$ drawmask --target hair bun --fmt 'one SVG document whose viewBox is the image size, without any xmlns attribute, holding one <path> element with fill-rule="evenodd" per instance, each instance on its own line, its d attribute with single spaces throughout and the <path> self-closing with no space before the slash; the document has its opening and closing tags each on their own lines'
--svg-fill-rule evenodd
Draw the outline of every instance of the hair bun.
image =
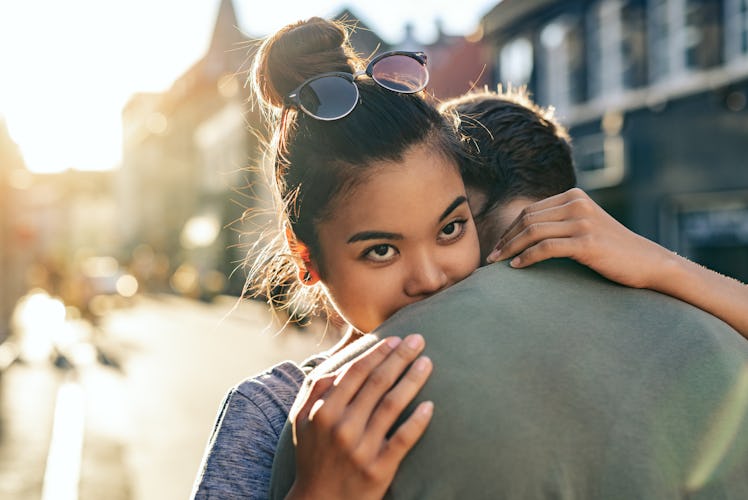
<svg viewBox="0 0 748 500">
<path fill-rule="evenodd" d="M 316 17 L 288 25 L 266 39 L 255 57 L 253 73 L 253 87 L 261 100 L 270 105 L 281 107 L 286 96 L 305 80 L 317 74 L 335 71 L 353 71 L 359 61 L 349 42 L 347 29 L 342 24 Z"/>
</svg>

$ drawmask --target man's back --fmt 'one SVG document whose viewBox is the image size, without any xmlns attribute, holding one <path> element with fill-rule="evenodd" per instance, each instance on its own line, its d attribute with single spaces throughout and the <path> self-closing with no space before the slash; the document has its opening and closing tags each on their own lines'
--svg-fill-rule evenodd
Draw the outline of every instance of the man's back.
<svg viewBox="0 0 748 500">
<path fill-rule="evenodd" d="M 418 331 L 427 338 L 427 353 L 434 362 L 434 373 L 418 399 L 435 401 L 435 414 L 426 434 L 402 463 L 389 494 L 394 498 L 711 498 L 748 498 L 748 421 L 746 417 L 748 344 L 722 322 L 685 304 L 652 292 L 622 288 L 567 260 L 555 260 L 517 271 L 502 264 L 490 266 L 444 293 L 403 310 L 381 326 L 380 335 L 404 335 Z M 274 467 L 274 484 L 282 483 L 281 469 L 289 441 L 283 440 Z"/>
</svg>

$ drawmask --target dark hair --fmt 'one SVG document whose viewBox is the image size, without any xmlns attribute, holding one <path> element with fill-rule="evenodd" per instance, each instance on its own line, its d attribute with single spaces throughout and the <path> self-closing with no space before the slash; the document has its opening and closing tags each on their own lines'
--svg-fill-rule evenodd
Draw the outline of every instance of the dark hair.
<svg viewBox="0 0 748 500">
<path fill-rule="evenodd" d="M 337 71 L 352 72 L 366 66 L 350 47 L 346 26 L 317 17 L 285 27 L 264 41 L 255 58 L 253 73 L 253 88 L 263 103 L 274 108 L 279 115 L 272 146 L 274 156 L 273 193 L 276 199 L 281 226 L 288 224 L 295 236 L 309 248 L 311 257 L 320 262 L 320 246 L 315 226 L 330 215 L 340 200 L 372 172 L 372 165 L 382 162 L 400 161 L 411 147 L 424 144 L 458 163 L 463 153 L 453 125 L 421 94 L 400 94 L 384 89 L 367 77 L 355 80 L 360 92 L 360 102 L 348 116 L 335 121 L 320 121 L 283 105 L 285 96 L 307 79 L 324 72 Z M 268 297 L 271 304 L 275 303 L 273 295 L 278 286 L 289 285 L 293 290 L 283 289 L 283 298 L 319 304 L 324 295 L 319 287 L 300 287 L 293 259 L 281 231 L 276 231 L 271 242 L 251 265 L 248 282 L 255 293 Z"/>
<path fill-rule="evenodd" d="M 552 108 L 541 108 L 532 101 L 524 88 L 509 88 L 504 91 L 499 87 L 498 92 L 483 91 L 467 94 L 444 103 L 441 108 L 445 114 L 456 114 L 459 119 L 459 128 L 468 156 L 460 166 L 465 184 L 487 193 L 487 202 L 480 214 L 473 214 L 478 218 L 492 209 L 517 197 L 524 197 L 537 200 L 566 191 L 577 185 L 568 132 L 554 117 Z"/>
</svg>

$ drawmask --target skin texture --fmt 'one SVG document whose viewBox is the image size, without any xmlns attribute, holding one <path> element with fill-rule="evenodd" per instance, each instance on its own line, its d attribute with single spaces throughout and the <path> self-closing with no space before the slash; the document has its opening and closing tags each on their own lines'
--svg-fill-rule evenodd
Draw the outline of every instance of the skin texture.
<svg viewBox="0 0 748 500">
<path fill-rule="evenodd" d="M 720 318 L 748 339 L 748 285 L 703 267 L 629 230 L 608 214 L 582 190 L 575 188 L 561 194 L 520 207 L 515 220 L 506 230 L 487 260 L 493 262 L 511 258 L 512 267 L 523 268 L 543 260 L 556 257 L 567 257 L 587 266 L 611 280 L 630 287 L 652 289 L 687 302 Z"/>
<path fill-rule="evenodd" d="M 535 200 L 523 197 L 517 197 L 502 205 L 497 209 L 492 210 L 484 215 L 475 218 L 475 222 L 479 239 L 481 263 L 486 263 L 489 254 L 494 251 L 498 236 L 504 234 L 525 206 L 532 204 Z M 488 199 L 484 192 L 476 188 L 466 187 L 468 195 L 470 208 L 473 214 L 482 214 Z"/>
<path fill-rule="evenodd" d="M 456 166 L 425 146 L 417 146 L 407 151 L 401 162 L 377 164 L 372 175 L 339 202 L 332 216 L 317 225 L 322 256 L 319 262 L 312 262 L 312 269 L 317 272 L 341 316 L 360 332 L 370 332 L 401 308 L 425 298 L 465 278 L 479 266 L 479 251 L 477 234 L 467 200 L 464 186 Z"/>
</svg>

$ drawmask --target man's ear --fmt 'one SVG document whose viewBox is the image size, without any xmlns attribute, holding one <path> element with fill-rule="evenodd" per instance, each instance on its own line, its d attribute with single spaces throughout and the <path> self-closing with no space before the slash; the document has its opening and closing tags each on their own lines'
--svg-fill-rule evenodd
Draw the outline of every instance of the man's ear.
<svg viewBox="0 0 748 500">
<path fill-rule="evenodd" d="M 290 251 L 294 258 L 298 271 L 299 280 L 305 285 L 311 286 L 320 281 L 319 274 L 311 258 L 309 247 L 298 239 L 292 229 L 287 224 L 285 227 L 285 235 Z"/>
</svg>

